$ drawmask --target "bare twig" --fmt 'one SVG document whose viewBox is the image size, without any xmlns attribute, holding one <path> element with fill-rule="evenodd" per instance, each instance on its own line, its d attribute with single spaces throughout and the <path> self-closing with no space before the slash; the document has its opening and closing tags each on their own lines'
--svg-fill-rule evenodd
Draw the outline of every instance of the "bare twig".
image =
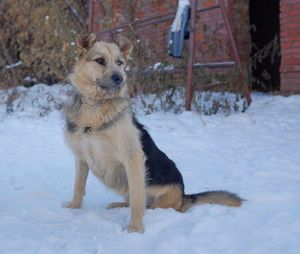
<svg viewBox="0 0 300 254">
<path fill-rule="evenodd" d="M 65 0 L 65 1 L 69 7 L 73 16 L 77 18 L 81 25 L 85 25 L 84 19 L 83 18 L 79 13 L 76 8 L 71 4 L 69 0 Z"/>
<path fill-rule="evenodd" d="M 64 20 L 63 16 L 56 2 L 56 0 L 51 0 L 53 7 L 54 8 L 57 15 L 59 19 L 65 34 L 66 38 L 69 43 L 70 46 L 74 45 L 72 43 L 74 40 L 72 34 L 65 23 Z M 74 59 L 76 58 L 75 50 L 72 50 L 72 54 Z"/>
<path fill-rule="evenodd" d="M 3 9 L 5 2 L 5 0 L 1 0 L 3 1 L 0 1 L 0 17 L 3 13 Z"/>
<path fill-rule="evenodd" d="M 5 47 L 3 40 L 1 43 L 1 50 L 6 60 L 9 65 L 13 65 L 13 61 L 8 52 L 6 46 Z M 13 83 L 16 87 L 18 84 L 18 76 L 14 69 L 15 68 L 5 68 L 8 69 L 10 71 L 11 71 Z"/>
</svg>

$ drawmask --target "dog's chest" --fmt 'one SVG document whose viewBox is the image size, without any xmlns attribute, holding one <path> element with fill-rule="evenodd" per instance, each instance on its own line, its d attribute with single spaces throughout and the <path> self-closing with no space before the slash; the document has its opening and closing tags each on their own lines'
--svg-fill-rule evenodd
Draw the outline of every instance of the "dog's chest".
<svg viewBox="0 0 300 254">
<path fill-rule="evenodd" d="M 93 135 L 83 134 L 80 135 L 76 134 L 67 134 L 66 136 L 67 142 L 75 154 L 81 158 L 82 160 L 86 161 L 90 169 L 97 177 L 104 181 L 107 176 L 116 166 L 117 162 L 116 153 L 115 149 L 112 143 L 105 137 Z"/>
<path fill-rule="evenodd" d="M 91 137 L 83 137 L 82 139 L 81 137 L 80 145 L 81 153 L 86 161 L 87 161 L 91 169 L 96 169 L 101 166 L 104 162 L 108 160 L 109 155 L 112 151 L 111 145 L 103 139 L 99 138 Z"/>
</svg>

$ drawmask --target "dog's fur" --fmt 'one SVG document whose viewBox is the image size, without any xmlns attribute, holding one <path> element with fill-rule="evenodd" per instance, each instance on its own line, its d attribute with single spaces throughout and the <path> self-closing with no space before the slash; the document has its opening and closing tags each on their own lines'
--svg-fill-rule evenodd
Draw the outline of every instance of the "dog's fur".
<svg viewBox="0 0 300 254">
<path fill-rule="evenodd" d="M 77 38 L 77 49 L 78 61 L 69 77 L 70 81 L 77 91 L 71 99 L 69 104 L 65 108 L 65 117 L 66 121 L 65 138 L 76 157 L 76 175 L 73 199 L 64 206 L 71 208 L 80 208 L 85 190 L 85 186 L 89 169 L 106 185 L 125 197 L 123 202 L 109 204 L 107 208 L 126 207 L 131 206 L 131 220 L 128 228 L 128 232 L 143 232 L 143 222 L 144 208 L 171 208 L 183 212 L 195 204 L 219 204 L 238 207 L 242 201 L 237 195 L 223 191 L 215 191 L 189 195 L 185 195 L 183 179 L 174 162 L 167 157 L 165 153 L 159 150 L 145 128 L 136 120 L 131 111 L 127 94 L 126 75 L 124 70 L 125 62 L 128 58 L 132 48 L 127 39 L 121 39 L 117 44 L 98 41 L 93 33 L 87 36 L 81 36 Z"/>
</svg>

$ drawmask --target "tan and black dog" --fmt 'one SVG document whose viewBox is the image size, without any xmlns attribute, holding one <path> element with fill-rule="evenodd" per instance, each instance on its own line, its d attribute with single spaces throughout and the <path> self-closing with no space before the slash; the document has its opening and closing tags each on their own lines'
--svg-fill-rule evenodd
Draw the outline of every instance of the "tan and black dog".
<svg viewBox="0 0 300 254">
<path fill-rule="evenodd" d="M 89 169 L 106 185 L 124 197 L 124 202 L 108 204 L 108 208 L 131 207 L 131 220 L 128 227 L 128 232 L 143 232 L 143 219 L 145 207 L 150 208 L 171 208 L 183 212 L 195 204 L 219 204 L 237 207 L 241 205 L 242 199 L 235 194 L 224 191 L 214 191 L 188 195 L 184 194 L 184 185 L 182 177 L 174 162 L 168 158 L 166 154 L 159 150 L 145 128 L 136 120 L 131 111 L 127 92 L 126 75 L 124 69 L 127 60 L 133 48 L 127 39 L 120 39 L 118 43 L 109 43 L 102 41 L 97 41 L 94 33 L 86 36 L 79 36 L 76 41 L 78 60 L 69 78 L 76 91 L 64 110 L 66 122 L 65 135 L 66 141 L 72 150 L 76 158 L 76 175 L 73 199 L 64 205 L 69 208 L 81 208 L 88 173 Z"/>
</svg>

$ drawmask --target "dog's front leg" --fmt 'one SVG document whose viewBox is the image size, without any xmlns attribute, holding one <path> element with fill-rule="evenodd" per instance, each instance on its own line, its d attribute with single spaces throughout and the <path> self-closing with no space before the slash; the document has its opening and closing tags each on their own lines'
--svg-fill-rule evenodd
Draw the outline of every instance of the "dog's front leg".
<svg viewBox="0 0 300 254">
<path fill-rule="evenodd" d="M 83 196 L 85 193 L 86 179 L 87 181 L 88 171 L 89 171 L 87 163 L 77 158 L 76 159 L 76 174 L 74 187 L 74 191 L 72 201 L 64 203 L 64 207 L 69 208 L 80 208 L 82 203 Z"/>
<path fill-rule="evenodd" d="M 128 232 L 138 232 L 143 233 L 144 231 L 143 223 L 143 219 L 145 207 L 145 179 L 144 158 L 143 153 L 139 151 L 139 152 L 130 155 L 128 160 L 126 164 L 126 169 L 128 181 L 129 189 L 129 203 L 131 210 L 131 218 L 130 223 L 127 228 Z"/>
</svg>

